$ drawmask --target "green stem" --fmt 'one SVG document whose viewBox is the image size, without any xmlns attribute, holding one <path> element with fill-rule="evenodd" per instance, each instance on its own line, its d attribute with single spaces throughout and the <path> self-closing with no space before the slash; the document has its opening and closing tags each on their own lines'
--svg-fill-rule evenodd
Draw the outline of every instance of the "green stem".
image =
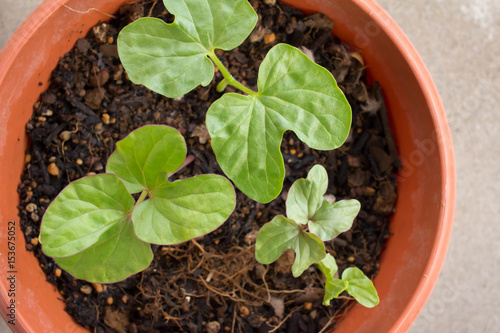
<svg viewBox="0 0 500 333">
<path fill-rule="evenodd" d="M 141 193 L 141 194 L 135 205 L 137 206 L 137 205 L 143 201 L 144 201 L 144 200 L 148 194 L 148 191 L 147 190 L 143 190 Z"/>
<path fill-rule="evenodd" d="M 222 93 L 224 91 L 228 84 L 224 78 L 217 86 L 216 89 L 217 92 Z"/>
<path fill-rule="evenodd" d="M 232 77 L 232 76 L 225 66 L 223 64 L 218 58 L 213 51 L 207 55 L 210 57 L 210 58 L 215 64 L 219 69 L 222 74 L 223 74 L 224 78 L 223 82 L 225 81 L 227 85 L 230 85 L 234 87 L 251 96 L 255 96 L 258 94 L 257 93 L 251 90 Z M 219 84 L 218 88 L 221 85 Z"/>
</svg>

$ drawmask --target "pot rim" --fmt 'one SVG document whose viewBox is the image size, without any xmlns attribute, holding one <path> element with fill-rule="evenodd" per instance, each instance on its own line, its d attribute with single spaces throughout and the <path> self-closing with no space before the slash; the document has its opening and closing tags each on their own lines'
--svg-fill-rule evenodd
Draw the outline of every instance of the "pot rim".
<svg viewBox="0 0 500 333">
<path fill-rule="evenodd" d="M 448 249 L 451 237 L 455 212 L 456 192 L 456 170 L 454 152 L 451 133 L 445 110 L 437 89 L 425 64 L 412 43 L 392 17 L 374 0 L 351 0 L 370 15 L 370 16 L 391 39 L 404 57 L 415 75 L 429 105 L 438 143 L 440 159 L 443 166 L 442 171 L 442 179 L 443 199 L 436 238 L 428 264 L 417 288 L 402 314 L 394 324 L 389 332 L 407 332 L 424 307 L 432 292 L 438 280 Z"/>
</svg>

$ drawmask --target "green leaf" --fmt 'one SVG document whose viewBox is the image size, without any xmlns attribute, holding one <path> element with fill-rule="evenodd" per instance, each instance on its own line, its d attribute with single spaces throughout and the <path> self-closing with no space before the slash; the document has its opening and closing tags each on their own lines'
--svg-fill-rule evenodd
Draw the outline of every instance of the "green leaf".
<svg viewBox="0 0 500 333">
<path fill-rule="evenodd" d="M 184 139 L 177 130 L 167 126 L 145 126 L 133 132 L 123 140 L 117 143 L 117 151 L 109 158 L 107 171 L 116 174 L 104 174 L 80 179 L 67 186 L 49 207 L 43 219 L 41 233 L 44 241 L 43 249 L 46 254 L 53 257 L 60 266 L 76 277 L 94 282 L 107 283 L 117 282 L 146 268 L 154 257 L 149 243 L 171 244 L 182 242 L 214 230 L 228 218 L 235 206 L 235 192 L 230 182 L 225 177 L 214 175 L 203 175 L 171 183 L 167 180 L 169 173 L 176 171 L 185 161 L 186 149 Z M 130 192 L 144 191 L 136 204 Z"/>
<path fill-rule="evenodd" d="M 307 179 L 298 179 L 290 188 L 286 202 L 286 209 L 288 217 L 301 224 L 307 224 L 325 201 L 323 197 L 327 190 L 328 184 L 328 176 L 324 167 L 320 165 L 314 165 L 308 174 Z"/>
<path fill-rule="evenodd" d="M 178 170 L 185 160 L 187 148 L 183 137 L 177 130 L 171 127 L 162 125 L 149 125 L 140 128 L 132 132 L 124 139 L 118 142 L 116 151 L 112 154 L 108 160 L 106 172 L 115 174 L 120 178 L 131 193 L 135 193 L 145 190 L 151 191 L 167 183 L 168 173 L 172 173 Z"/>
<path fill-rule="evenodd" d="M 116 232 L 117 225 L 126 220 L 134 205 L 134 200 L 118 177 L 108 174 L 95 175 L 97 176 L 85 177 L 73 182 L 64 188 L 48 208 L 43 218 L 41 229 L 41 235 L 43 239 L 43 250 L 46 255 L 53 257 L 66 257 L 74 255 L 105 239 L 109 239 L 110 235 Z"/>
<path fill-rule="evenodd" d="M 249 197 L 260 202 L 266 203 L 278 196 L 282 188 L 285 172 L 283 158 L 280 151 L 280 146 L 284 131 L 293 130 L 298 137 L 313 149 L 326 150 L 334 149 L 342 145 L 348 135 L 351 122 L 351 108 L 330 72 L 312 61 L 298 49 L 284 44 L 278 44 L 270 50 L 260 67 L 258 82 L 259 92 L 251 96 L 244 96 L 232 93 L 224 95 L 208 109 L 206 121 L 208 130 L 212 139 L 212 146 L 222 170 Z"/>
<path fill-rule="evenodd" d="M 137 84 L 142 84 L 152 90 L 168 97 L 178 97 L 190 91 L 200 84 L 204 86 L 208 85 L 212 79 L 214 74 L 213 62 L 206 56 L 214 53 L 215 49 L 230 50 L 240 45 L 249 35 L 255 26 L 258 18 L 252 7 L 247 0 L 164 0 L 164 4 L 171 14 L 175 15 L 175 20 L 172 24 L 168 24 L 158 19 L 150 18 L 142 18 L 127 26 L 120 32 L 118 40 L 118 49 L 121 61 L 131 80 Z"/>
<path fill-rule="evenodd" d="M 347 281 L 347 292 L 352 296 L 362 305 L 366 307 L 371 308 L 379 304 L 379 299 L 378 294 L 372 282 L 359 268 L 355 267 L 351 267 L 344 270 L 342 276 L 342 280 Z"/>
<path fill-rule="evenodd" d="M 320 271 L 324 274 L 326 278 L 325 289 L 325 294 L 323 300 L 323 305 L 330 305 L 331 300 L 338 297 L 343 291 L 347 289 L 347 283 L 341 279 L 333 278 L 338 269 L 337 265 L 334 258 L 328 253 L 325 258 L 317 264 Z"/>
<path fill-rule="evenodd" d="M 133 212 L 132 217 L 135 232 L 140 239 L 149 243 L 162 244 L 174 244 L 183 242 L 193 238 L 201 236 L 214 230 L 222 224 L 231 214 L 235 206 L 235 192 L 230 182 L 224 177 L 216 175 L 201 175 L 192 178 L 181 180 L 166 184 L 152 191 L 149 199 L 144 201 L 137 205 Z"/>
<path fill-rule="evenodd" d="M 57 264 L 76 278 L 98 283 L 112 283 L 120 281 L 147 268 L 153 259 L 153 255 L 150 244 L 144 242 L 137 238 L 133 230 L 131 219 L 125 219 L 117 225 L 118 229 L 110 237 L 99 242 L 87 249 L 73 256 L 62 258 L 54 258 Z"/>
<path fill-rule="evenodd" d="M 320 208 L 316 212 L 308 224 L 310 232 L 318 236 L 321 240 L 326 241 L 330 240 L 338 236 L 339 234 L 348 230 L 352 227 L 353 222 L 360 210 L 360 203 L 356 200 L 342 200 L 334 203 L 330 203 L 325 200 Z"/>
<path fill-rule="evenodd" d="M 327 241 L 336 237 L 341 233 L 350 229 L 355 218 L 359 212 L 360 208 L 360 203 L 356 200 L 344 200 L 333 203 L 327 202 L 323 197 L 326 192 L 328 184 L 328 176 L 324 167 L 320 165 L 315 165 L 310 171 L 306 179 L 300 179 L 295 182 L 290 189 L 286 202 L 287 216 L 300 224 L 308 224 L 309 231 L 317 236 L 323 241 Z"/>
<path fill-rule="evenodd" d="M 301 226 L 296 223 L 292 220 L 280 215 L 275 217 L 272 221 L 264 225 L 258 233 L 255 246 L 256 250 L 256 257 L 257 261 L 263 264 L 269 264 L 277 260 L 286 249 L 292 249 L 295 253 L 295 260 L 292 266 L 292 272 L 295 277 L 299 276 L 311 265 L 321 260 L 325 257 L 325 250 L 323 242 L 317 237 L 301 230 Z"/>
</svg>

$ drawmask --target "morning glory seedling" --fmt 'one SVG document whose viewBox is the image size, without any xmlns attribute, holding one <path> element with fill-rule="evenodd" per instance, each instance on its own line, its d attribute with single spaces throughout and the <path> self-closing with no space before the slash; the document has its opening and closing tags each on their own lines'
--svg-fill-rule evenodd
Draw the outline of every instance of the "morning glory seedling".
<svg viewBox="0 0 500 333">
<path fill-rule="evenodd" d="M 118 37 L 118 49 L 122 63 L 132 81 L 168 97 L 179 97 L 200 85 L 206 86 L 213 80 L 215 63 L 224 77 L 217 90 L 223 90 L 225 86 L 231 85 L 245 94 L 228 93 L 210 106 L 206 116 L 207 128 L 212 140 L 211 144 L 221 168 L 240 190 L 254 200 L 265 203 L 277 197 L 281 191 L 285 174 L 284 161 L 279 148 L 285 131 L 291 130 L 312 149 L 329 150 L 340 147 L 348 136 L 351 122 L 351 108 L 330 72 L 312 61 L 297 48 L 284 44 L 278 44 L 271 49 L 260 66 L 257 85 L 259 91 L 253 91 L 233 78 L 220 59 L 215 54 L 215 49 L 230 50 L 240 45 L 251 33 L 257 22 L 257 15 L 247 0 L 164 0 L 165 7 L 176 17 L 171 25 L 157 18 L 141 18 L 124 28 Z"/>
<path fill-rule="evenodd" d="M 344 200 L 331 203 L 324 198 L 328 184 L 328 176 L 324 167 L 316 164 L 309 172 L 307 178 L 297 180 L 290 188 L 286 202 L 286 209 L 287 217 L 279 215 L 262 227 L 258 234 L 256 242 L 256 260 L 264 264 L 268 264 L 277 260 L 286 249 L 293 249 L 296 255 L 292 270 L 293 276 L 298 277 L 311 265 L 324 259 L 326 255 L 323 241 L 328 241 L 336 237 L 341 233 L 351 228 L 353 221 L 360 209 L 360 203 L 356 200 Z"/>
<path fill-rule="evenodd" d="M 186 179 L 169 182 L 168 177 L 182 166 L 186 158 L 187 149 L 184 139 L 178 131 L 168 126 L 151 125 L 137 129 L 117 144 L 117 149 L 110 157 L 107 164 L 106 173 L 82 178 L 71 183 L 64 188 L 48 208 L 42 220 L 41 231 L 42 249 L 45 254 L 54 258 L 57 264 L 77 278 L 100 283 L 113 283 L 124 279 L 148 267 L 153 257 L 150 243 L 167 245 L 180 243 L 208 233 L 219 227 L 235 209 L 235 192 L 230 182 L 224 177 L 216 175 L 201 175 Z M 136 192 L 141 194 L 136 201 L 133 196 Z"/>
<path fill-rule="evenodd" d="M 371 280 L 357 267 L 349 267 L 343 271 L 341 279 L 333 278 L 338 269 L 335 259 L 328 253 L 325 258 L 316 265 L 326 277 L 325 290 L 325 294 L 323 300 L 323 305 L 330 305 L 331 300 L 338 297 L 344 290 L 362 305 L 366 307 L 371 308 L 379 304 L 379 298 L 376 290 Z"/>
<path fill-rule="evenodd" d="M 292 268 L 292 274 L 296 277 L 300 276 L 309 266 L 316 263 L 327 278 L 325 293 L 324 304 L 329 304 L 330 300 L 346 290 L 362 304 L 373 304 L 373 297 L 369 298 L 366 293 L 372 295 L 373 291 L 369 287 L 366 281 L 371 282 L 368 278 L 362 279 L 359 274 L 361 271 L 353 269 L 346 270 L 341 280 L 332 278 L 337 270 L 335 259 L 325 252 L 324 241 L 332 240 L 341 233 L 350 229 L 354 220 L 360 209 L 360 203 L 356 200 L 343 200 L 331 203 L 324 198 L 328 185 L 328 176 L 325 168 L 316 164 L 309 172 L 307 178 L 297 180 L 290 189 L 286 202 L 286 209 L 287 217 L 277 216 L 270 222 L 264 225 L 259 232 L 256 240 L 255 251 L 257 261 L 263 264 L 269 264 L 277 260 L 285 250 L 292 249 L 295 253 L 295 259 Z"/>
</svg>

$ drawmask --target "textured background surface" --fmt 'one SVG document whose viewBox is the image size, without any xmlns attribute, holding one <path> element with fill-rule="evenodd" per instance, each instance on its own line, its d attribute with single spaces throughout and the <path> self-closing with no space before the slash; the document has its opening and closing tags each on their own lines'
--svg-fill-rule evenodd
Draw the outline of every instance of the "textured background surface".
<svg viewBox="0 0 500 333">
<path fill-rule="evenodd" d="M 436 332 L 453 333 L 500 332 L 500 205 L 496 201 L 500 196 L 500 109 L 500 1 L 496 0 L 377 0 L 399 24 L 419 51 L 433 76 L 447 111 L 455 145 L 458 179 L 458 196 L 454 232 L 446 261 L 441 276 L 431 297 L 422 313 L 410 331 L 412 333 Z M 0 48 L 4 45 L 16 28 L 41 0 L 0 0 Z M 0 332 L 9 332 L 4 323 L 0 319 Z"/>
</svg>

